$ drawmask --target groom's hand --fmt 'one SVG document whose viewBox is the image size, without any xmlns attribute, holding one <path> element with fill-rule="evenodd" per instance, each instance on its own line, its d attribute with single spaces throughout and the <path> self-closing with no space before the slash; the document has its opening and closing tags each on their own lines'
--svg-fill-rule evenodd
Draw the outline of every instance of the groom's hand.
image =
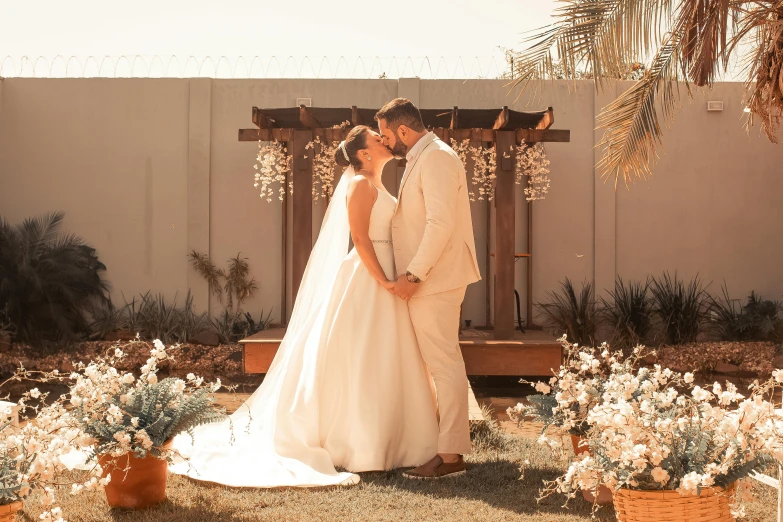
<svg viewBox="0 0 783 522">
<path fill-rule="evenodd" d="M 402 275 L 398 277 L 395 286 L 394 293 L 398 296 L 405 301 L 409 301 L 413 296 L 418 289 L 419 283 L 409 281 L 406 275 Z"/>
</svg>

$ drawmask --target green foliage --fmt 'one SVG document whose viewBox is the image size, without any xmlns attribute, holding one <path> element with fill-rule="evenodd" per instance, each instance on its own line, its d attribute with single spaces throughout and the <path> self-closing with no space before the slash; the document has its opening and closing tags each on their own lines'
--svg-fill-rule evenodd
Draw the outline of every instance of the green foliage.
<svg viewBox="0 0 783 522">
<path fill-rule="evenodd" d="M 602 306 L 600 312 L 601 318 L 613 328 L 612 345 L 619 348 L 629 348 L 643 343 L 649 336 L 652 325 L 652 303 L 648 295 L 649 282 L 644 284 L 634 281 L 626 283 L 618 275 L 614 290 L 609 292 L 611 301 L 601 297 Z"/>
<path fill-rule="evenodd" d="M 777 333 L 780 328 L 781 318 L 777 315 L 782 308 L 778 301 L 764 300 L 753 291 L 748 297 L 745 306 L 736 306 L 736 300 L 731 299 L 726 285 L 724 282 L 721 299 L 710 297 L 709 309 L 712 321 L 711 328 L 720 339 L 726 341 L 774 341 L 779 340 Z"/>
<path fill-rule="evenodd" d="M 157 458 L 161 456 L 160 448 L 168 441 L 180 433 L 186 432 L 192 434 L 192 430 L 197 426 L 220 421 L 226 418 L 224 413 L 213 408 L 214 400 L 208 388 L 197 389 L 191 394 L 183 395 L 174 391 L 175 378 L 167 378 L 156 383 L 137 388 L 125 404 L 120 398 L 134 387 L 127 384 L 116 394 L 108 398 L 109 405 L 115 405 L 123 411 L 121 423 L 110 423 L 103 420 L 96 420 L 86 423 L 81 426 L 85 433 L 96 439 L 95 454 L 102 454 L 111 450 L 116 444 L 115 434 L 124 432 L 132 427 L 132 419 L 138 419 L 138 424 L 134 429 L 146 431 L 153 443 L 150 453 Z M 82 406 L 75 408 L 74 419 L 88 418 Z M 143 458 L 147 453 L 137 447 L 136 455 Z"/>
<path fill-rule="evenodd" d="M 210 290 L 217 298 L 221 305 L 226 298 L 226 306 L 222 314 L 210 320 L 212 329 L 223 343 L 229 343 L 241 337 L 247 332 L 252 320 L 243 323 L 242 319 L 243 315 L 242 304 L 253 295 L 258 288 L 255 279 L 249 278 L 249 266 L 246 258 L 241 258 L 240 254 L 228 260 L 228 270 L 220 269 L 211 261 L 208 255 L 199 253 L 194 250 L 189 255 L 193 268 L 207 281 Z"/>
<path fill-rule="evenodd" d="M 170 344 L 174 340 L 174 335 L 177 330 L 179 315 L 175 303 L 167 304 L 162 293 L 152 297 L 148 291 L 141 296 L 141 303 L 138 315 L 138 326 L 140 331 L 144 332 L 146 337 L 154 339 L 159 339 L 166 344 Z"/>
<path fill-rule="evenodd" d="M 141 295 L 138 307 L 136 297 L 119 309 L 109 301 L 106 305 L 98 307 L 92 312 L 93 320 L 91 324 L 92 338 L 105 338 L 108 333 L 126 329 L 146 339 L 161 339 L 164 343 L 181 342 L 190 342 L 195 335 L 211 328 L 207 313 L 197 314 L 194 309 L 192 292 L 188 290 L 183 308 L 178 308 L 175 301 L 169 305 L 161 293 L 153 297 L 149 291 Z"/>
<path fill-rule="evenodd" d="M 176 325 L 175 336 L 178 341 L 184 343 L 190 342 L 192 338 L 199 333 L 208 329 L 210 324 L 209 319 L 206 313 L 196 314 L 193 305 L 193 297 L 189 289 L 185 301 L 184 309 L 178 310 L 178 319 Z"/>
<path fill-rule="evenodd" d="M 479 423 L 474 421 L 470 423 L 470 438 L 475 449 L 479 451 L 503 451 L 507 449 L 511 446 L 511 437 L 505 433 L 495 418 L 493 410 L 485 405 L 481 405 L 480 407 L 484 421 Z"/>
<path fill-rule="evenodd" d="M 99 260 L 95 250 L 75 235 L 61 233 L 64 213 L 56 212 L 24 220 L 21 224 L 14 227 L 0 217 L 0 307 L 5 309 L 10 320 L 16 326 L 16 339 L 43 347 L 49 342 L 59 342 L 77 339 L 88 332 L 89 318 L 87 312 L 94 304 L 107 299 L 108 283 L 103 280 L 101 275 L 107 268 Z"/>
<path fill-rule="evenodd" d="M 8 306 L 7 306 L 0 310 L 0 334 L 7 334 L 13 336 L 16 332 L 16 328 L 12 321 L 11 321 L 7 311 Z"/>
<path fill-rule="evenodd" d="M 659 278 L 651 277 L 650 284 L 650 289 L 653 299 L 653 305 L 652 310 L 661 324 L 665 344 L 676 345 L 694 342 L 699 334 L 706 319 L 708 296 L 698 276 L 691 280 L 687 285 L 675 275 L 671 277 L 667 271 Z"/>
<path fill-rule="evenodd" d="M 19 491 L 25 487 L 27 483 L 23 481 L 18 469 L 18 461 L 8 454 L 3 451 L 0 455 L 0 506 L 10 504 L 20 500 Z"/>
<path fill-rule="evenodd" d="M 569 340 L 581 345 L 594 345 L 597 326 L 593 287 L 591 283 L 584 282 L 578 297 L 570 280 L 566 278 L 562 285 L 561 293 L 547 292 L 550 298 L 549 302 L 537 304 L 542 313 L 547 326 L 553 327 L 562 333 L 566 333 Z"/>
</svg>

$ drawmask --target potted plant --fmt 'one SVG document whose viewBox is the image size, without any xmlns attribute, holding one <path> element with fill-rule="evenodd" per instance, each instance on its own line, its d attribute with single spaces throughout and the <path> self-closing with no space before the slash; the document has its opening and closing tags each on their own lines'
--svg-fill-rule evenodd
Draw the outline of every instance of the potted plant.
<svg viewBox="0 0 783 522">
<path fill-rule="evenodd" d="M 61 509 L 57 506 L 55 495 L 64 482 L 66 471 L 70 471 L 67 464 L 67 457 L 88 445 L 90 440 L 74 427 L 61 398 L 54 401 L 47 401 L 47 395 L 34 388 L 25 392 L 17 403 L 6 403 L 23 412 L 30 411 L 34 414 L 24 423 L 15 422 L 15 415 L 0 415 L 0 522 L 10 522 L 16 519 L 16 513 L 22 509 L 24 500 L 35 490 L 41 491 L 46 510 L 41 515 L 41 520 L 61 520 Z M 95 467 L 80 473 L 70 473 L 66 481 L 79 491 L 101 488 L 107 481 L 100 478 L 100 469 Z M 58 372 L 30 372 L 21 367 L 13 376 L 0 384 L 0 388 L 13 381 L 34 380 L 39 382 L 60 379 Z"/>
<path fill-rule="evenodd" d="M 208 384 L 191 374 L 184 380 L 176 378 L 158 379 L 158 362 L 171 358 L 161 340 L 155 340 L 150 356 L 137 378 L 131 373 L 119 373 L 114 366 L 126 355 L 122 347 L 116 346 L 111 355 L 78 367 L 72 378 L 76 380 L 70 391 L 70 402 L 73 407 L 72 415 L 81 430 L 93 440 L 94 445 L 88 457 L 96 456 L 105 477 L 112 477 L 105 489 L 108 502 L 111 507 L 142 508 L 164 501 L 168 462 L 173 456 L 169 441 L 181 432 L 189 432 L 198 425 L 223 420 L 224 414 L 214 409 L 214 393 L 221 385 L 219 380 Z M 141 341 L 132 341 L 125 348 L 146 344 Z"/>
<path fill-rule="evenodd" d="M 718 382 L 709 389 L 694 385 L 692 373 L 683 375 L 658 366 L 636 369 L 624 364 L 614 364 L 601 394 L 600 400 L 587 414 L 588 429 L 583 438 L 591 453 L 581 455 L 572 462 L 565 474 L 547 485 L 546 494 L 560 492 L 572 496 L 580 489 L 593 489 L 601 483 L 613 489 L 615 511 L 620 522 L 633 522 L 693 519 L 730 522 L 743 511 L 737 481 L 773 462 L 771 451 L 776 439 L 779 444 L 783 421 L 768 398 L 783 379 L 783 372 L 778 372 L 773 380 L 765 385 L 752 387 L 750 397 L 746 398 L 729 382 L 724 389 Z"/>
<path fill-rule="evenodd" d="M 598 347 L 582 346 L 569 343 L 565 335 L 558 340 L 563 348 L 564 362 L 548 383 L 520 381 L 533 385 L 538 393 L 527 397 L 527 404 L 521 403 L 507 410 L 508 416 L 519 424 L 527 420 L 543 424 L 540 442 L 553 448 L 558 447 L 560 443 L 558 439 L 547 436 L 547 431 L 551 426 L 569 434 L 574 453 L 578 456 L 591 451 L 584 440 L 589 430 L 588 414 L 593 407 L 600 403 L 607 383 L 614 369 L 621 367 L 630 371 L 644 355 L 644 347 L 637 347 L 629 357 L 624 357 L 621 351 L 611 352 L 608 345 L 604 343 Z M 601 484 L 596 488 L 582 490 L 583 498 L 591 503 L 606 504 L 612 503 L 611 490 Z"/>
</svg>

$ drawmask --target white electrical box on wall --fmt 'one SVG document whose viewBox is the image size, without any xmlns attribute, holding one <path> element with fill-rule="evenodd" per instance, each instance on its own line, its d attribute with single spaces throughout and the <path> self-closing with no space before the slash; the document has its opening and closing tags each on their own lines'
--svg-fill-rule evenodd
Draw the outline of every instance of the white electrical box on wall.
<svg viewBox="0 0 783 522">
<path fill-rule="evenodd" d="M 297 98 L 296 101 L 296 106 L 298 107 L 302 105 L 304 105 L 308 107 L 312 107 L 312 99 L 310 98 Z"/>
<path fill-rule="evenodd" d="M 724 107 L 723 101 L 708 101 L 707 104 L 707 111 L 712 112 L 716 112 L 723 111 L 723 105 Z"/>
</svg>

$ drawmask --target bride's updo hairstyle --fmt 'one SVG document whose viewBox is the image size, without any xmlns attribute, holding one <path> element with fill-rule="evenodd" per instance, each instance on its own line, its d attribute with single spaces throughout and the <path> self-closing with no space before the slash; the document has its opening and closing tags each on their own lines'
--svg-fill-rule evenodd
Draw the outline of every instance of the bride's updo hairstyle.
<svg viewBox="0 0 783 522">
<path fill-rule="evenodd" d="M 335 152 L 334 157 L 335 162 L 342 167 L 352 166 L 358 172 L 362 167 L 362 163 L 359 157 L 359 151 L 367 148 L 367 139 L 370 129 L 368 126 L 360 125 L 355 127 L 351 130 L 343 143 L 339 146 Z"/>
</svg>

